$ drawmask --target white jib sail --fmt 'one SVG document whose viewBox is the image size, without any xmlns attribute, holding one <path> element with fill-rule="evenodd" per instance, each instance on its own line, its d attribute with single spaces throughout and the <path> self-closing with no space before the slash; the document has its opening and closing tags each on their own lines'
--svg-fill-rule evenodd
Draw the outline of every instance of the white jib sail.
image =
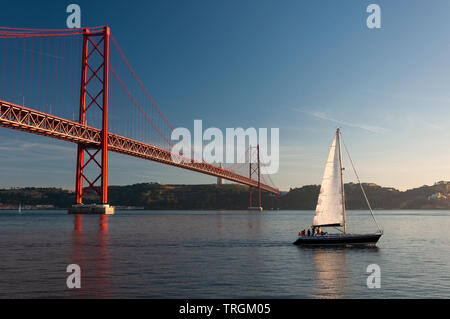
<svg viewBox="0 0 450 319">
<path fill-rule="evenodd" d="M 314 226 L 337 225 L 344 226 L 344 214 L 342 186 L 342 173 L 340 159 L 340 152 L 339 137 L 337 132 L 334 138 L 326 165 L 316 209 L 315 216 L 313 222 Z"/>
</svg>

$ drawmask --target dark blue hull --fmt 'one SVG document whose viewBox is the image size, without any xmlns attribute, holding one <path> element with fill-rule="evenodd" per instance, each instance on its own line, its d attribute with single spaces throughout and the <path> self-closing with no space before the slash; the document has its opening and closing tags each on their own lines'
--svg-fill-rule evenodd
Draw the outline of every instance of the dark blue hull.
<svg viewBox="0 0 450 319">
<path fill-rule="evenodd" d="M 305 236 L 301 236 L 292 244 L 297 245 L 315 245 L 320 246 L 337 245 L 374 246 L 378 241 L 382 234 L 330 234 L 328 235 Z"/>
</svg>

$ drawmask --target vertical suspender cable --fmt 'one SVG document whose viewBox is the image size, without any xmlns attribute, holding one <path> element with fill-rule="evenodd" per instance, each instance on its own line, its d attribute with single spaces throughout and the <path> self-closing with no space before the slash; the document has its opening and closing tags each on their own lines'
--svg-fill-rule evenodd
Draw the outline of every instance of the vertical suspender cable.
<svg viewBox="0 0 450 319">
<path fill-rule="evenodd" d="M 3 51 L 4 49 L 3 62 L 2 70 L 3 70 L 2 76 L 2 80 L 3 94 L 2 98 L 5 100 L 7 99 L 6 94 L 7 94 L 6 85 L 6 75 L 8 64 L 8 39 L 4 39 L 4 44 Z"/>
<path fill-rule="evenodd" d="M 39 69 L 38 88 L 38 104 L 37 104 L 39 111 L 41 108 L 41 80 L 42 66 L 43 48 L 43 38 L 40 38 L 40 45 L 39 64 Z"/>
<path fill-rule="evenodd" d="M 31 39 L 32 44 L 31 55 L 31 72 L 30 81 L 29 102 L 29 106 L 32 107 L 32 96 L 33 80 L 34 62 L 34 38 Z"/>
<path fill-rule="evenodd" d="M 26 39 L 23 39 L 23 44 L 22 51 L 23 49 L 22 62 L 22 68 L 21 87 L 21 92 L 20 97 L 21 105 L 24 106 L 24 86 L 25 68 L 26 49 Z"/>
<path fill-rule="evenodd" d="M 11 97 L 12 101 L 15 101 L 15 95 L 16 77 L 16 69 L 17 51 L 17 41 L 18 41 L 17 37 L 14 41 L 14 46 L 13 61 L 13 71 L 12 78 L 13 76 L 12 83 L 12 90 Z"/>
</svg>

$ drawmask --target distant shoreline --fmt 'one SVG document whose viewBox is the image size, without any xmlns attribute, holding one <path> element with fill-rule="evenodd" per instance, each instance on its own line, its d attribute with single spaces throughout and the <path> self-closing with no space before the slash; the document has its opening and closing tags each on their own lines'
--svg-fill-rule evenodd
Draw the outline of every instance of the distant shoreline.
<svg viewBox="0 0 450 319">
<path fill-rule="evenodd" d="M 248 186 L 235 184 L 177 185 L 167 185 L 155 183 L 144 183 L 124 186 L 112 186 L 108 187 L 110 205 L 115 206 L 117 210 L 242 210 L 246 210 L 249 204 Z M 390 187 L 382 187 L 372 183 L 367 183 L 363 185 L 373 209 L 378 210 L 450 210 L 450 182 L 438 182 L 431 186 L 423 186 L 405 191 L 400 191 Z M 73 191 L 66 190 L 59 188 L 45 188 L 28 187 L 22 188 L 0 189 L 0 210 L 17 210 L 21 204 L 21 210 L 62 210 L 71 207 L 75 201 L 75 195 Z M 302 211 L 315 210 L 320 189 L 320 185 L 309 185 L 292 189 L 279 195 L 262 192 L 262 205 L 265 210 L 293 210 Z M 349 182 L 345 187 L 346 210 L 366 210 L 367 206 L 359 185 Z M 95 192 L 91 191 L 85 195 L 84 201 L 87 204 L 100 202 Z"/>
</svg>

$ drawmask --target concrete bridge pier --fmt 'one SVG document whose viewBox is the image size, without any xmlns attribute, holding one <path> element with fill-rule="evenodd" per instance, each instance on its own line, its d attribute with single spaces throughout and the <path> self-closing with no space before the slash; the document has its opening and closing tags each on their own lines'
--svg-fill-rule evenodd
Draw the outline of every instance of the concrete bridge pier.
<svg viewBox="0 0 450 319">
<path fill-rule="evenodd" d="M 82 214 L 103 215 L 113 215 L 115 212 L 115 207 L 111 206 L 108 204 L 87 204 L 89 205 L 81 204 L 77 204 L 68 209 L 68 213 L 71 214 Z"/>
</svg>

